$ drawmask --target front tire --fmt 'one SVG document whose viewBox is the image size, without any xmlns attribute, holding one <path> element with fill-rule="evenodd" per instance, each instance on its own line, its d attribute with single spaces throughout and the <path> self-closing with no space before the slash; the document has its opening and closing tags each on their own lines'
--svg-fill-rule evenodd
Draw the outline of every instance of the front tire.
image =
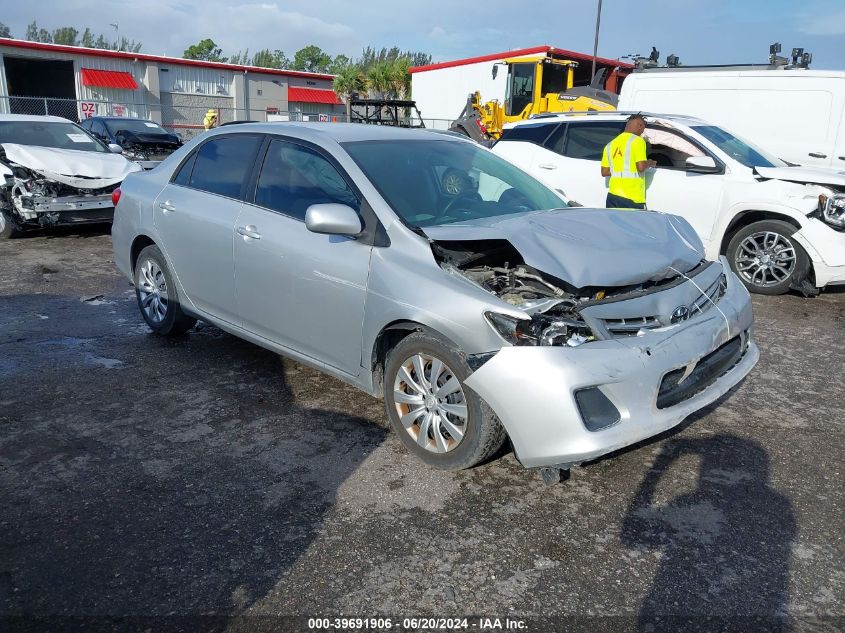
<svg viewBox="0 0 845 633">
<path fill-rule="evenodd" d="M 135 267 L 135 279 L 136 297 L 142 316 L 149 327 L 158 334 L 165 336 L 177 335 L 186 332 L 196 323 L 196 319 L 185 315 L 181 308 L 175 286 L 163 255 L 157 246 L 149 245 L 140 252 Z"/>
<path fill-rule="evenodd" d="M 18 225 L 10 212 L 5 209 L 0 209 L 0 239 L 8 239 L 16 236 L 19 232 Z"/>
<path fill-rule="evenodd" d="M 385 371 L 385 407 L 392 426 L 405 447 L 423 462 L 435 468 L 447 470 L 457 470 L 469 468 L 487 459 L 500 449 L 506 437 L 504 429 L 496 416 L 484 401 L 464 385 L 464 380 L 472 373 L 465 358 L 440 337 L 426 332 L 415 332 L 402 340 L 388 355 Z"/>
<path fill-rule="evenodd" d="M 800 284 L 809 275 L 810 263 L 808 255 L 792 236 L 797 230 L 792 224 L 779 220 L 763 220 L 745 226 L 735 233 L 728 245 L 726 255 L 732 269 L 750 292 L 767 295 L 779 295 Z"/>
</svg>

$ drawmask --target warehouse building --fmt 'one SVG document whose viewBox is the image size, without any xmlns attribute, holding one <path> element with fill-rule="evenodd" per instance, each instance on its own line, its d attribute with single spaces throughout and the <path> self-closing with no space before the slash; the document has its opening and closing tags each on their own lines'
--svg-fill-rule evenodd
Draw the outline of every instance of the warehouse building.
<svg viewBox="0 0 845 633">
<path fill-rule="evenodd" d="M 0 38 L 0 113 L 50 114 L 77 120 L 92 116 L 124 116 L 148 118 L 187 136 L 202 129 L 202 118 L 209 107 L 218 110 L 221 122 L 236 120 L 329 120 L 343 114 L 344 108 L 332 88 L 332 75 L 191 60 L 171 57 L 68 46 Z"/>
</svg>

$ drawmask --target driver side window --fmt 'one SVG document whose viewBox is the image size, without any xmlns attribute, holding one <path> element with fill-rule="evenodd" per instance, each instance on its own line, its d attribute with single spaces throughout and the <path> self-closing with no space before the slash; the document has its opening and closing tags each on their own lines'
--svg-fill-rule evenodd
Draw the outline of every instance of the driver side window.
<svg viewBox="0 0 845 633">
<path fill-rule="evenodd" d="M 327 159 L 309 148 L 281 140 L 273 140 L 270 144 L 261 169 L 255 194 L 255 204 L 304 221 L 307 208 L 313 204 L 328 203 L 337 203 L 347 205 L 358 211 L 360 206 L 355 193 L 351 189 L 344 178 Z"/>
<path fill-rule="evenodd" d="M 647 158 L 657 161 L 657 168 L 682 171 L 686 171 L 686 160 L 691 157 L 706 156 L 705 152 L 689 140 L 678 134 L 658 127 L 648 127 L 643 135 L 647 145 Z"/>
</svg>

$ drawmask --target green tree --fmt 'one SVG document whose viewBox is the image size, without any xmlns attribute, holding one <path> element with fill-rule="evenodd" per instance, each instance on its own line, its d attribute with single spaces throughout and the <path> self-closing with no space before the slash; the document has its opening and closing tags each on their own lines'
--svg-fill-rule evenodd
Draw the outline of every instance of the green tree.
<svg viewBox="0 0 845 633">
<path fill-rule="evenodd" d="M 29 41 L 37 41 L 38 35 L 38 29 L 36 21 L 31 22 L 33 23 L 28 24 L 25 35 L 25 39 Z"/>
<path fill-rule="evenodd" d="M 0 37 L 8 38 L 12 38 L 13 36 L 11 32 L 9 27 L 5 24 L 1 22 L 0 23 Z"/>
<path fill-rule="evenodd" d="M 351 59 L 345 55 L 340 54 L 334 57 L 329 65 L 327 70 L 330 74 L 334 74 L 336 75 L 352 64 Z"/>
<path fill-rule="evenodd" d="M 78 46 L 79 42 L 78 37 L 79 33 L 77 29 L 69 26 L 61 27 L 54 30 L 52 34 L 52 39 L 53 43 L 58 44 L 72 46 Z"/>
<path fill-rule="evenodd" d="M 332 60 L 330 56 L 319 47 L 315 45 L 309 45 L 296 52 L 293 61 L 293 69 L 301 71 L 325 73 Z"/>
<path fill-rule="evenodd" d="M 95 48 L 95 41 L 94 36 L 90 29 L 86 27 L 82 35 L 81 40 L 81 45 L 85 47 L 91 48 Z"/>
<path fill-rule="evenodd" d="M 391 62 L 381 61 L 372 64 L 366 73 L 369 96 L 376 97 L 386 98 L 392 89 L 392 80 L 393 70 Z"/>
<path fill-rule="evenodd" d="M 239 65 L 250 65 L 249 49 L 245 49 L 247 50 L 243 52 L 240 51 L 229 58 L 228 63 Z"/>
<path fill-rule="evenodd" d="M 195 44 L 188 47 L 183 54 L 183 58 L 207 61 L 220 62 L 226 62 L 227 58 L 221 56 L 222 51 L 211 38 L 206 38 Z"/>
<path fill-rule="evenodd" d="M 333 83 L 333 88 L 336 94 L 343 100 L 346 107 L 347 122 L 351 116 L 351 107 L 350 100 L 354 95 L 365 91 L 366 87 L 366 79 L 362 70 L 359 66 L 350 64 L 341 69 L 334 78 Z"/>
<path fill-rule="evenodd" d="M 252 59 L 252 66 L 281 69 L 282 68 L 289 68 L 293 65 L 291 61 L 281 50 L 277 49 L 271 52 L 269 49 L 262 49 L 255 53 Z"/>
<path fill-rule="evenodd" d="M 389 75 L 390 81 L 391 91 L 396 98 L 406 98 L 410 96 L 411 82 L 411 76 L 408 69 L 412 66 L 409 57 L 401 57 L 391 62 Z"/>
</svg>

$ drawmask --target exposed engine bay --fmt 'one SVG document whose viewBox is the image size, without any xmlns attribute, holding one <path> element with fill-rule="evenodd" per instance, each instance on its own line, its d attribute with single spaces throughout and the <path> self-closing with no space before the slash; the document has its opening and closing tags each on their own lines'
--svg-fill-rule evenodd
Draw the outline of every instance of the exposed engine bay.
<svg viewBox="0 0 845 633">
<path fill-rule="evenodd" d="M 627 295 L 669 282 L 669 279 L 625 287 L 609 288 L 575 288 L 563 281 L 525 264 L 520 255 L 507 240 L 482 240 L 469 242 L 433 242 L 432 248 L 436 258 L 445 270 L 459 274 L 509 304 L 527 313 L 530 318 L 518 320 L 503 315 L 488 313 L 487 318 L 496 329 L 516 345 L 570 346 L 574 347 L 595 339 L 595 335 L 580 315 L 580 309 L 608 298 Z"/>
<path fill-rule="evenodd" d="M 100 222 L 110 220 L 113 214 L 112 194 L 127 173 L 141 169 L 118 155 L 87 152 L 74 152 L 71 159 L 61 162 L 66 150 L 14 144 L 1 144 L 0 150 L 0 207 L 4 214 L 4 226 L 8 224 L 15 230 L 31 227 L 44 227 L 69 222 Z"/>
</svg>

